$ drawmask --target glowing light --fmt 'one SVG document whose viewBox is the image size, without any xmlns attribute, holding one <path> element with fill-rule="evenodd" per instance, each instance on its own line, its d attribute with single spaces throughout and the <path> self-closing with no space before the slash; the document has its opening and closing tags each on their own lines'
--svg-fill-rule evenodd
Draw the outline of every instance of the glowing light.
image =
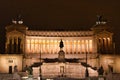
<svg viewBox="0 0 120 80">
<path fill-rule="evenodd" d="M 89 51 L 88 40 L 85 40 L 85 48 L 88 53 Z"/>
<path fill-rule="evenodd" d="M 109 40 L 110 40 L 110 38 L 106 38 Z"/>
<path fill-rule="evenodd" d="M 16 20 L 12 20 L 12 23 L 17 24 L 17 21 Z"/>
<path fill-rule="evenodd" d="M 85 52 L 85 43 L 83 39 L 81 43 L 82 47 L 82 52 Z"/>
<path fill-rule="evenodd" d="M 23 21 L 18 21 L 18 24 L 23 24 Z"/>
<path fill-rule="evenodd" d="M 92 40 L 89 40 L 89 52 L 92 52 L 93 47 L 92 46 Z"/>
<path fill-rule="evenodd" d="M 105 39 L 107 38 L 102 38 Z"/>
<path fill-rule="evenodd" d="M 51 40 L 47 39 L 49 40 L 43 39 L 27 39 L 26 42 L 26 52 L 29 53 L 39 53 L 41 49 L 41 53 L 57 53 L 59 50 L 59 44 L 60 40 L 55 39 L 57 40 Z M 64 46 L 63 50 L 67 53 L 81 53 L 86 51 L 84 50 L 90 51 L 88 52 L 92 52 L 92 40 L 63 40 L 65 46 Z"/>
</svg>

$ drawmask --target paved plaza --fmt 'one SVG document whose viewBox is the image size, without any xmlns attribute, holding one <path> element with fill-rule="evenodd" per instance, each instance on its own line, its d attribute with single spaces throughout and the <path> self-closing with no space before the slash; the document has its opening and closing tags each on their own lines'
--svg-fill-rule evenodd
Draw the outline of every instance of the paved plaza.
<svg viewBox="0 0 120 80">
<path fill-rule="evenodd" d="M 41 80 L 86 80 L 84 79 L 77 79 L 73 78 L 61 77 L 57 77 L 53 78 L 44 78 Z M 19 79 L 14 79 L 13 76 L 13 74 L 0 74 L 0 80 L 17 80 Z M 21 76 L 21 80 L 40 80 L 35 78 L 30 78 L 22 79 L 22 78 Z"/>
<path fill-rule="evenodd" d="M 76 79 L 76 78 L 68 78 L 68 77 L 43 78 L 42 80 L 86 80 L 86 79 Z M 14 75 L 13 74 L 0 74 L 0 80 L 19 80 L 19 79 L 14 79 L 13 77 Z M 21 77 L 21 79 L 20 80 L 40 80 L 36 78 L 26 78 L 26 79 L 25 78 L 24 79 Z M 92 78 L 90 80 L 97 80 L 97 78 L 96 77 Z M 89 79 L 88 80 L 89 80 Z"/>
<path fill-rule="evenodd" d="M 85 79 L 78 79 L 65 77 L 61 77 L 49 78 L 44 78 L 41 80 L 120 80 L 120 74 L 116 73 L 112 73 L 114 74 L 108 74 L 106 77 L 106 79 L 98 79 L 98 77 L 91 77 L 87 79 L 83 78 Z M 36 78 L 31 78 L 33 77 L 29 78 L 24 79 L 26 78 L 23 79 L 21 76 L 21 79 L 15 79 L 13 78 L 14 74 L 5 74 L 7 73 L 3 74 L 5 73 L 0 73 L 0 80 L 40 80 Z"/>
</svg>

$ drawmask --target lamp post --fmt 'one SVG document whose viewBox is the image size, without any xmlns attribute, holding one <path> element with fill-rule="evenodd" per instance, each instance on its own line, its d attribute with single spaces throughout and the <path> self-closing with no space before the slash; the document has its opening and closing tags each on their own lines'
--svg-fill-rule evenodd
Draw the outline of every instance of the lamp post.
<svg viewBox="0 0 120 80">
<path fill-rule="evenodd" d="M 39 80 L 42 80 L 42 76 L 41 71 L 42 73 L 41 68 L 42 63 L 41 58 L 41 45 L 40 47 L 40 66 L 39 70 L 40 74 L 39 76 Z"/>
<path fill-rule="evenodd" d="M 87 62 L 88 64 L 87 60 L 87 58 L 88 60 L 87 55 L 89 51 L 89 47 L 88 43 L 90 43 L 86 41 L 86 50 L 85 48 L 86 52 L 86 65 L 85 76 L 86 78 L 89 77 L 88 67 Z"/>
<path fill-rule="evenodd" d="M 86 78 L 90 76 L 89 75 L 87 63 L 87 51 L 86 53 L 86 65 L 85 76 Z"/>
</svg>

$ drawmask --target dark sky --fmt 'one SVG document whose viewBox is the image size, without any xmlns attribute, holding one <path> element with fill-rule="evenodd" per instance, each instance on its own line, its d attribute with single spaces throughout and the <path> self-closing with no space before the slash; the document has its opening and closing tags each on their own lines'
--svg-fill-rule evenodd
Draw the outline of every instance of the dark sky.
<svg viewBox="0 0 120 80">
<path fill-rule="evenodd" d="M 37 28 L 35 29 L 41 28 L 50 29 L 48 28 L 55 29 L 59 28 L 62 29 L 69 29 L 67 28 L 74 29 L 79 29 L 83 28 L 83 27 L 88 29 L 94 25 L 97 18 L 96 19 L 96 15 L 103 15 L 108 21 L 108 22 L 113 29 L 114 34 L 115 36 L 115 40 L 117 45 L 117 49 L 119 52 L 120 48 L 119 46 L 120 44 L 119 40 L 120 42 L 119 34 L 120 26 L 119 22 L 120 16 L 120 0 L 1 0 L 0 3 L 0 40 L 1 38 L 0 43 L 2 47 L 4 44 L 5 38 L 3 35 L 3 34 L 5 35 L 4 29 L 6 25 L 10 24 L 12 19 L 16 17 L 17 15 L 21 14 L 24 21 L 24 24 L 28 26 L 30 28 Z M 4 48 L 1 48 L 0 53 L 4 52 Z M 43 26 L 45 27 L 42 27 Z"/>
</svg>

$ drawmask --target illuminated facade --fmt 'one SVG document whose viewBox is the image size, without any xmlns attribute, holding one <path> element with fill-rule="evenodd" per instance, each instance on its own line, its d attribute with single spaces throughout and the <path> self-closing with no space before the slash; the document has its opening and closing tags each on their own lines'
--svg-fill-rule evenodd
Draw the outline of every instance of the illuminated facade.
<svg viewBox="0 0 120 80">
<path fill-rule="evenodd" d="M 6 26 L 6 53 L 11 54 L 23 54 L 22 66 L 25 67 L 25 65 L 31 66 L 32 65 L 40 61 L 40 54 L 43 63 L 42 68 L 42 72 L 43 76 L 49 76 L 48 73 L 56 75 L 55 74 L 59 75 L 61 72 L 61 68 L 65 74 L 69 76 L 77 75 L 78 73 L 81 74 L 79 77 L 83 75 L 85 70 L 85 67 L 81 65 L 81 62 L 85 62 L 86 54 L 87 52 L 88 56 L 88 64 L 92 66 L 93 67 L 98 67 L 101 65 L 102 65 L 97 57 L 101 54 L 109 54 L 113 53 L 113 43 L 112 39 L 113 33 L 112 34 L 109 30 L 109 27 L 106 22 L 98 20 L 95 25 L 90 29 L 92 30 L 82 31 L 81 30 L 75 31 L 37 31 L 29 30 L 27 26 L 23 25 L 23 21 L 21 20 L 17 20 L 19 21 L 13 21 L 13 24 L 8 26 Z M 72 63 L 68 62 L 64 63 L 60 63 L 56 61 L 56 63 L 45 63 L 44 59 L 53 59 L 58 58 L 58 52 L 60 51 L 59 44 L 61 39 L 63 40 L 64 46 L 63 50 L 65 53 L 65 59 L 76 59 L 79 61 L 76 63 Z M 97 74 L 97 72 L 91 69 L 88 69 L 92 71 L 89 73 Z M 69 71 L 71 68 L 71 72 Z M 83 71 L 81 70 L 82 68 L 83 70 Z M 55 69 L 54 71 L 52 70 Z"/>
<path fill-rule="evenodd" d="M 64 50 L 66 54 L 83 54 L 87 52 L 91 54 L 96 53 L 100 50 L 104 53 L 110 53 L 111 50 L 112 52 L 112 33 L 107 31 L 108 26 L 106 26 L 106 23 L 102 23 L 98 24 L 90 29 L 92 29 L 93 30 L 83 31 L 36 31 L 28 30 L 28 27 L 23 25 L 24 24 L 18 23 L 13 23 L 15 24 L 6 27 L 7 33 L 6 38 L 7 36 L 6 49 L 6 53 L 19 53 L 32 54 L 36 54 L 41 52 L 43 54 L 54 54 L 58 53 L 59 49 L 59 43 L 61 39 L 62 39 L 65 45 Z M 101 26 L 102 24 L 102 28 Z"/>
</svg>

